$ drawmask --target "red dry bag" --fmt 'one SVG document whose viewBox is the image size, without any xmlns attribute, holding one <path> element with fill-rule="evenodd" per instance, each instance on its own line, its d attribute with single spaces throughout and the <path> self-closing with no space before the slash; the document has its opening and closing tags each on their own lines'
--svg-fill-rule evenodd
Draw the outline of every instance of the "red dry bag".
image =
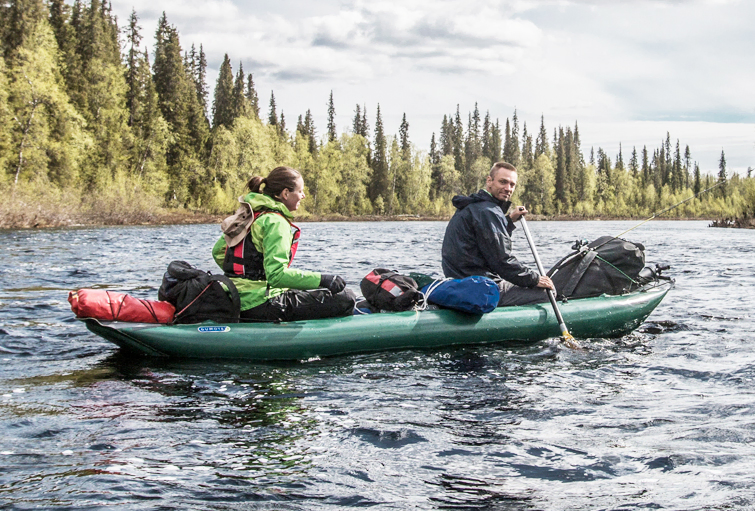
<svg viewBox="0 0 755 511">
<path fill-rule="evenodd" d="M 175 309 L 171 303 L 163 301 L 154 301 L 139 299 L 125 294 L 95 289 L 81 289 L 77 291 L 70 291 L 68 299 L 72 310 L 78 318 L 92 318 L 101 320 L 143 323 L 172 323 Z"/>
</svg>

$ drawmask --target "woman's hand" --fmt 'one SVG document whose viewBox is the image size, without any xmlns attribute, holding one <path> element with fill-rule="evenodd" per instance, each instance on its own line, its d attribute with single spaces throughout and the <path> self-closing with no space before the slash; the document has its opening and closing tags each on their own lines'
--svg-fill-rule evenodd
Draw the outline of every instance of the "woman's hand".
<svg viewBox="0 0 755 511">
<path fill-rule="evenodd" d="M 346 284 L 342 277 L 337 275 L 321 274 L 320 288 L 325 288 L 330 290 L 332 294 L 336 294 L 344 290 L 346 286 Z"/>
</svg>

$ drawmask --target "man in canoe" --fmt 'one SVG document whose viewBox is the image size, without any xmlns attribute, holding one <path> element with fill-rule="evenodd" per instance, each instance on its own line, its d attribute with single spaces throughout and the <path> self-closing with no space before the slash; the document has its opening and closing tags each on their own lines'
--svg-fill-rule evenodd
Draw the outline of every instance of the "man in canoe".
<svg viewBox="0 0 755 511">
<path fill-rule="evenodd" d="M 457 211 L 448 223 L 442 246 L 442 266 L 445 276 L 451 278 L 464 278 L 470 276 L 486 276 L 496 281 L 501 293 L 499 306 L 532 304 L 549 301 L 545 289 L 555 289 L 550 278 L 539 274 L 522 263 L 512 255 L 511 235 L 515 229 L 514 223 L 528 212 L 522 205 L 506 214 L 511 204 L 510 200 L 517 183 L 517 169 L 507 162 L 498 162 L 493 165 L 487 178 L 485 188 L 469 196 L 457 195 L 451 200 Z"/>
</svg>

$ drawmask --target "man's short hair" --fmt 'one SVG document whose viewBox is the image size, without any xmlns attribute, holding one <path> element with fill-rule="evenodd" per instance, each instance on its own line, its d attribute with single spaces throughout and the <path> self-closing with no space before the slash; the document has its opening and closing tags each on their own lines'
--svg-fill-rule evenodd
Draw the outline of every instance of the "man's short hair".
<svg viewBox="0 0 755 511">
<path fill-rule="evenodd" d="M 498 169 L 504 168 L 512 171 L 517 172 L 517 169 L 511 164 L 507 162 L 502 162 L 502 161 L 494 164 L 491 169 L 489 175 L 493 180 L 497 173 Z"/>
</svg>

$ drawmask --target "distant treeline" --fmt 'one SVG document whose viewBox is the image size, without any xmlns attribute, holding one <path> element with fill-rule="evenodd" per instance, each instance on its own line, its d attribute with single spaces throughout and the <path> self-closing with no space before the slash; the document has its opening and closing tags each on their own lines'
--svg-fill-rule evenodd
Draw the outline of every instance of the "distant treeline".
<svg viewBox="0 0 755 511">
<path fill-rule="evenodd" d="M 48 215 L 47 223 L 63 223 L 86 217 L 108 223 L 149 220 L 155 209 L 188 210 L 214 214 L 230 212 L 250 176 L 266 173 L 279 164 L 302 169 L 306 185 L 305 213 L 317 215 L 418 215 L 443 217 L 452 214 L 451 196 L 479 190 L 493 161 L 506 160 L 520 169 L 516 201 L 527 205 L 533 213 L 551 216 L 594 217 L 645 217 L 725 179 L 725 184 L 669 213 L 673 217 L 735 217 L 755 205 L 755 185 L 751 176 L 728 176 L 723 150 L 717 176 L 702 174 L 688 147 L 673 143 L 669 134 L 656 148 L 633 148 L 627 162 L 621 150 L 613 159 L 601 148 L 583 153 L 577 124 L 547 131 L 542 117 L 538 132 L 529 132 L 526 123 L 520 124 L 516 113 L 502 125 L 476 107 L 463 122 L 460 111 L 444 116 L 437 136 L 433 134 L 428 151 L 419 150 L 410 139 L 409 123 L 405 114 L 396 135 L 387 134 L 379 104 L 369 117 L 366 105 L 356 105 L 348 133 L 337 134 L 334 99 L 331 92 L 325 130 L 318 134 L 310 110 L 299 115 L 294 127 L 279 110 L 272 92 L 264 113 L 251 72 L 247 74 L 240 63 L 235 73 L 226 54 L 211 98 L 206 82 L 207 59 L 202 46 L 181 47 L 178 31 L 162 13 L 151 52 L 142 46 L 142 29 L 135 11 L 121 29 L 106 2 L 14 0 L 0 4 L 0 115 L 0 189 L 6 198 L 0 216 L 33 223 L 29 215 Z"/>
</svg>

